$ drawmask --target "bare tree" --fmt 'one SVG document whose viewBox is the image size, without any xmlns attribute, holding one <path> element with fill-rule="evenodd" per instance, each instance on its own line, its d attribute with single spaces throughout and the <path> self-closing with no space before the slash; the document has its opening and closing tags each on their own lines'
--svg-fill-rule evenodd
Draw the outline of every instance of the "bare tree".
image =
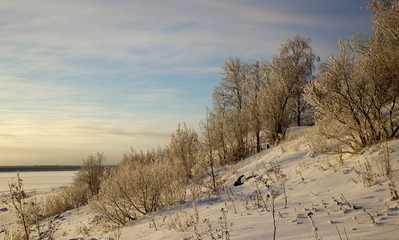
<svg viewBox="0 0 399 240">
<path fill-rule="evenodd" d="M 226 164 L 229 159 L 229 152 L 228 145 L 229 137 L 228 122 L 227 105 L 225 101 L 223 101 L 222 96 L 224 96 L 223 89 L 219 87 L 216 87 L 212 97 L 213 99 L 213 111 L 209 111 L 209 115 L 212 120 L 212 124 L 216 135 L 217 140 L 215 144 L 217 151 L 218 157 L 222 164 Z"/>
<path fill-rule="evenodd" d="M 201 152 L 205 154 L 205 160 L 204 164 L 202 164 L 205 171 L 211 179 L 211 183 L 210 187 L 213 192 L 217 192 L 218 188 L 218 182 L 219 176 L 218 163 L 215 154 L 215 149 L 217 140 L 217 136 L 214 130 L 216 125 L 212 123 L 212 119 L 210 115 L 209 110 L 207 110 L 205 120 L 200 122 L 201 138 L 200 144 L 201 148 Z"/>
<path fill-rule="evenodd" d="M 297 33 L 292 40 L 287 40 L 281 47 L 279 56 L 273 58 L 273 69 L 279 80 L 284 82 L 294 103 L 291 107 L 295 108 L 292 110 L 293 118 L 297 126 L 301 126 L 303 123 L 303 114 L 308 112 L 309 107 L 305 102 L 303 98 L 303 89 L 308 82 L 312 80 L 316 57 L 312 50 L 310 43 L 311 40 L 302 37 Z"/>
<path fill-rule="evenodd" d="M 93 195 L 97 195 L 99 191 L 101 181 L 103 177 L 104 171 L 104 162 L 106 161 L 106 157 L 104 153 L 100 153 L 98 152 L 95 154 L 93 154 L 87 157 L 87 159 L 83 161 L 81 168 L 78 172 L 75 178 L 75 182 L 79 182 L 83 183 L 87 185 L 92 196 Z"/>
<path fill-rule="evenodd" d="M 245 120 L 244 107 L 245 107 L 244 103 L 243 85 L 246 75 L 246 64 L 242 63 L 240 59 L 229 57 L 222 66 L 224 77 L 215 90 L 213 94 L 214 102 L 218 104 L 218 110 L 223 110 L 223 112 L 217 112 L 223 114 L 226 125 L 223 127 L 227 127 L 232 135 L 232 138 L 229 144 L 234 152 L 232 157 L 235 160 L 239 159 L 245 155 L 247 150 L 246 148 L 247 132 L 247 124 Z"/>
<path fill-rule="evenodd" d="M 340 51 L 330 54 L 328 61 L 324 65 L 316 81 L 308 86 L 305 91 L 307 100 L 315 109 L 317 113 L 317 124 L 326 126 L 320 128 L 325 136 L 336 139 L 350 147 L 351 151 L 357 151 L 368 145 L 396 136 L 399 129 L 399 122 L 396 103 L 399 95 L 399 42 L 397 38 L 399 20 L 398 1 L 379 1 L 375 0 L 368 5 L 373 13 L 373 35 L 364 37 L 355 34 L 350 41 L 340 42 Z"/>
<path fill-rule="evenodd" d="M 290 112 L 290 97 L 291 97 L 289 89 L 286 83 L 278 78 L 274 75 L 270 80 L 265 83 L 265 87 L 260 96 L 261 102 L 262 116 L 264 120 L 263 124 L 267 133 L 268 133 L 270 137 L 273 142 L 279 142 L 285 135 L 287 130 L 291 123 Z"/>
<path fill-rule="evenodd" d="M 368 4 L 368 8 L 372 11 L 373 15 L 372 17 L 374 25 L 372 27 L 376 35 L 381 35 L 388 41 L 392 44 L 399 42 L 399 30 L 397 26 L 399 22 L 398 7 L 398 0 L 373 0 Z"/>
<path fill-rule="evenodd" d="M 265 85 L 266 82 L 270 82 L 272 67 L 271 69 L 271 64 L 263 59 L 259 60 L 261 61 L 257 61 L 247 64 L 247 75 L 244 84 L 244 99 L 246 103 L 246 110 L 247 120 L 249 127 L 250 132 L 255 135 L 256 143 L 256 151 L 260 153 L 261 147 L 261 132 L 264 127 L 264 118 L 262 117 L 261 96 L 261 92 L 264 91 Z"/>
<path fill-rule="evenodd" d="M 397 106 L 399 91 L 399 31 L 398 27 L 399 23 L 399 2 L 396 0 L 389 1 L 375 0 L 368 4 L 368 8 L 372 11 L 373 15 L 373 33 L 372 37 L 367 37 L 363 40 L 357 36 L 354 41 L 354 49 L 362 56 L 359 60 L 359 65 L 369 82 L 371 83 L 374 94 L 372 96 L 371 103 L 378 115 L 372 116 L 378 121 L 378 125 L 381 126 L 383 133 L 383 138 L 390 138 L 395 136 L 399 129 Z"/>
</svg>

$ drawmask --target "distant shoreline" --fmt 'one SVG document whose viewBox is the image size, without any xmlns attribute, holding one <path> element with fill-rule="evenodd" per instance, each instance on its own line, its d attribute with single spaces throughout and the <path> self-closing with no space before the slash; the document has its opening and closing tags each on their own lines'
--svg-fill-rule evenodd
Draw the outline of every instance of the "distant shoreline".
<svg viewBox="0 0 399 240">
<path fill-rule="evenodd" d="M 82 166 L 74 165 L 32 165 L 30 166 L 0 166 L 0 172 L 15 172 L 19 171 L 23 172 L 32 171 L 75 171 L 79 170 Z"/>
</svg>

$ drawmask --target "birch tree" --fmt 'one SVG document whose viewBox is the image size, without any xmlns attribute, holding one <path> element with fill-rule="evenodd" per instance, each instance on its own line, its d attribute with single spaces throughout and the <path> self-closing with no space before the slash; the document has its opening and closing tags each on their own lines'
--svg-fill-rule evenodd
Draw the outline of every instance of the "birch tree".
<svg viewBox="0 0 399 240">
<path fill-rule="evenodd" d="M 261 148 L 261 133 L 264 128 L 264 121 L 265 119 L 262 115 L 262 111 L 263 111 L 261 103 L 261 93 L 265 90 L 265 86 L 266 82 L 270 82 L 272 67 L 271 69 L 271 64 L 263 59 L 259 61 L 255 61 L 251 63 L 247 64 L 247 74 L 244 85 L 244 99 L 246 103 L 246 110 L 247 120 L 249 127 L 249 132 L 255 136 L 256 146 L 256 152 L 260 152 Z"/>
<path fill-rule="evenodd" d="M 276 75 L 273 75 L 269 80 L 265 82 L 265 86 L 260 95 L 260 107 L 262 110 L 263 125 L 270 138 L 273 143 L 277 143 L 282 140 L 285 135 L 287 130 L 291 123 L 290 112 L 291 97 L 290 92 L 289 86 Z"/>
<path fill-rule="evenodd" d="M 236 150 L 232 154 L 232 158 L 239 159 L 243 157 L 246 154 L 247 124 L 245 120 L 244 109 L 244 102 L 243 85 L 246 75 L 246 65 L 238 58 L 234 58 L 230 57 L 222 66 L 224 77 L 216 88 L 213 94 L 214 101 L 218 104 L 217 108 L 223 107 L 223 112 L 218 112 L 224 115 L 224 120 L 229 119 L 225 122 L 232 136 L 232 141 L 229 142 L 232 150 Z"/>
<path fill-rule="evenodd" d="M 303 114 L 307 111 L 309 107 L 305 102 L 303 98 L 303 91 L 306 84 L 312 80 L 315 64 L 316 57 L 310 45 L 310 39 L 302 37 L 297 33 L 292 40 L 287 40 L 281 47 L 279 56 L 273 58 L 273 69 L 279 80 L 284 82 L 287 88 L 294 104 L 292 105 L 293 109 L 292 112 L 294 120 L 297 126 L 303 125 Z"/>
<path fill-rule="evenodd" d="M 214 130 L 216 126 L 213 122 L 209 110 L 207 110 L 206 115 L 204 120 L 200 122 L 201 139 L 200 143 L 201 151 L 204 156 L 204 162 L 202 165 L 206 173 L 211 179 L 211 184 L 210 182 L 209 187 L 214 193 L 218 190 L 219 168 L 220 163 L 217 159 L 215 154 L 217 145 L 215 144 L 217 140 L 217 132 Z"/>
</svg>

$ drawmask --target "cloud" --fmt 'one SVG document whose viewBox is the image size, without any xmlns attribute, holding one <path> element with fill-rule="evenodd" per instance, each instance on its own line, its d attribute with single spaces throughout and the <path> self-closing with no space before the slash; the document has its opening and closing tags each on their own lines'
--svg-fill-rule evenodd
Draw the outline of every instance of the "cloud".
<svg viewBox="0 0 399 240">
<path fill-rule="evenodd" d="M 146 149 L 166 144 L 169 140 L 170 135 L 179 121 L 186 119 L 198 122 L 200 117 L 196 116 L 194 120 L 190 114 L 171 112 L 162 112 L 151 110 L 151 104 L 180 102 L 176 90 L 168 89 L 154 89 L 139 93 L 131 99 L 123 99 L 123 104 L 119 105 L 112 103 L 104 104 L 95 96 L 87 96 L 87 92 L 74 86 L 69 86 L 58 83 L 51 83 L 37 81 L 31 82 L 25 79 L 2 76 L 0 80 L 0 138 L 2 142 L 0 165 L 14 164 L 32 161 L 51 162 L 54 157 L 54 153 L 58 152 L 57 157 L 59 161 L 80 161 L 82 157 L 96 151 L 104 151 L 109 154 L 113 162 L 119 161 L 123 152 L 131 146 L 141 149 Z M 130 103 L 142 104 L 143 108 L 128 105 Z M 76 159 L 76 152 L 81 154 L 80 158 Z"/>
<path fill-rule="evenodd" d="M 33 1 L 22 0 L 18 1 L 4 1 L 0 6 L 0 129 L 0 139 L 6 143 L 8 155 L 12 154 L 12 150 L 27 149 L 26 156 L 35 155 L 34 159 L 39 159 L 40 152 L 49 157 L 59 150 L 65 160 L 73 151 L 86 155 L 89 149 L 109 150 L 115 157 L 131 144 L 143 148 L 150 148 L 160 144 L 165 144 L 178 122 L 185 121 L 190 125 L 196 126 L 204 111 L 206 105 L 211 104 L 212 89 L 221 78 L 219 67 L 229 55 L 248 59 L 264 57 L 269 58 L 278 52 L 279 45 L 298 32 L 305 37 L 310 37 L 316 53 L 323 56 L 335 47 L 339 35 L 346 35 L 368 24 L 366 16 L 360 13 L 353 13 L 359 1 L 343 1 L 321 2 L 316 0 L 296 1 L 258 0 L 185 1 L 181 0 L 155 1 L 136 0 L 132 1 L 116 0 L 76 0 L 64 1 L 42 0 Z M 22 158 L 23 153 L 15 153 L 15 158 Z"/>
<path fill-rule="evenodd" d="M 103 59 L 110 62 L 115 61 L 129 62 L 133 68 L 146 73 L 163 66 L 168 69 L 196 62 L 202 67 L 208 67 L 204 59 L 215 58 L 224 58 L 230 55 L 250 56 L 259 52 L 270 56 L 282 42 L 296 31 L 286 31 L 280 27 L 294 25 L 296 29 L 320 27 L 327 29 L 339 29 L 359 26 L 354 17 L 349 14 L 338 17 L 331 15 L 304 14 L 292 12 L 284 12 L 284 8 L 268 3 L 254 5 L 246 2 L 230 1 L 114 1 L 69 1 L 65 2 L 43 1 L 36 2 L 26 1 L 16 1 L 1 5 L 4 12 L 9 12 L 3 18 L 3 29 L 5 33 L 1 40 L 5 56 L 14 57 L 16 53 L 20 53 L 20 60 L 27 62 L 36 67 L 66 70 L 84 71 L 74 64 L 78 60 Z M 285 7 L 295 2 L 281 5 Z M 102 69 L 89 69 L 101 71 Z"/>
</svg>

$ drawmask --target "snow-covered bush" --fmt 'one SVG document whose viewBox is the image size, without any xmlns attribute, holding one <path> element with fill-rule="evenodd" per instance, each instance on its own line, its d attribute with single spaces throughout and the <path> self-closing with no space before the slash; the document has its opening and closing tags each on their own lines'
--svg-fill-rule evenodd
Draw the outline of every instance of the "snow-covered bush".
<svg viewBox="0 0 399 240">
<path fill-rule="evenodd" d="M 165 162 L 151 162 L 125 161 L 110 172 L 110 175 L 102 182 L 97 199 L 93 198 L 90 204 L 93 209 L 100 215 L 118 224 L 123 224 L 128 221 L 136 219 L 140 216 L 144 215 L 184 199 L 185 195 L 185 189 L 181 183 L 174 177 L 175 173 L 173 168 Z"/>
<path fill-rule="evenodd" d="M 330 54 L 328 61 L 321 65 L 319 77 L 306 88 L 305 99 L 312 105 L 316 112 L 316 125 L 323 125 L 321 134 L 329 138 L 335 139 L 347 145 L 350 151 L 358 151 L 369 145 L 397 136 L 399 129 L 399 120 L 397 103 L 399 95 L 399 49 L 398 26 L 399 22 L 398 1 L 386 1 L 374 0 L 368 5 L 373 13 L 373 32 L 371 36 L 365 37 L 354 35 L 351 40 L 339 43 L 340 51 Z"/>
<path fill-rule="evenodd" d="M 195 173 L 193 171 L 196 166 L 197 162 L 198 148 L 199 143 L 198 136 L 197 132 L 190 128 L 184 123 L 183 124 L 179 124 L 177 129 L 172 135 L 170 141 L 168 145 L 165 149 L 166 157 L 168 161 L 174 164 L 177 169 L 178 167 L 181 178 L 191 179 Z"/>
<path fill-rule="evenodd" d="M 44 213 L 44 217 L 47 217 L 62 213 L 68 210 L 74 209 L 83 206 L 87 204 L 90 198 L 98 193 L 101 181 L 104 177 L 105 170 L 103 164 L 106 158 L 104 153 L 97 153 L 88 156 L 86 160 L 83 161 L 81 168 L 75 175 L 73 183 L 68 186 L 63 186 L 54 193 L 49 195 L 45 200 L 43 205 Z"/>
<path fill-rule="evenodd" d="M 78 208 L 87 204 L 89 196 L 88 190 L 86 186 L 75 184 L 71 184 L 73 185 L 65 186 L 61 187 L 58 191 L 48 196 L 45 200 L 43 206 L 46 217 L 53 216 L 67 211 L 73 209 Z"/>
<path fill-rule="evenodd" d="M 16 211 L 17 215 L 20 225 L 16 234 L 22 238 L 28 240 L 30 239 L 30 226 L 36 222 L 35 216 L 36 210 L 35 213 L 32 209 L 32 206 L 37 206 L 34 202 L 29 200 L 27 195 L 24 190 L 23 181 L 19 176 L 19 172 L 17 172 L 17 181 L 11 181 L 9 184 L 9 201 L 4 202 L 11 207 Z"/>
</svg>

